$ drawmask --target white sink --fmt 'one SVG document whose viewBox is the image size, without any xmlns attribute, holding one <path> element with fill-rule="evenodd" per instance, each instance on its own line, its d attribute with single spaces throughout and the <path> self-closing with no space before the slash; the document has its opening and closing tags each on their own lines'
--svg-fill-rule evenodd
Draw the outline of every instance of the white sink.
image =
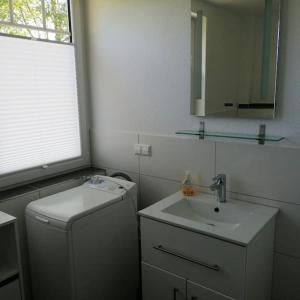
<svg viewBox="0 0 300 300">
<path fill-rule="evenodd" d="M 229 199 L 224 203 L 218 204 L 214 195 L 202 193 L 193 197 L 183 197 L 180 191 L 139 212 L 141 216 L 147 217 L 179 226 L 185 228 L 214 236 L 244 245 L 248 244 L 267 223 L 272 218 L 277 214 L 278 210 L 277 208 L 270 207 L 252 204 L 245 202 Z"/>
<path fill-rule="evenodd" d="M 231 203 L 227 205 L 221 204 L 217 205 L 217 203 L 211 199 L 211 195 L 205 195 L 200 198 L 184 198 L 166 208 L 161 212 L 163 212 L 187 219 L 193 221 L 198 222 L 210 226 L 215 227 L 219 227 L 226 230 L 234 230 L 238 228 L 242 220 L 241 219 L 246 212 L 239 210 L 235 205 L 234 207 Z"/>
</svg>

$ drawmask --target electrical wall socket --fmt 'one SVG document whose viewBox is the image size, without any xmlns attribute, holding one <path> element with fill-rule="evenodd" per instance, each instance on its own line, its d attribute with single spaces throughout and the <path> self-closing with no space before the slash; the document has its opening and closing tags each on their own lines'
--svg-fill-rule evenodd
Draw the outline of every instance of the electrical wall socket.
<svg viewBox="0 0 300 300">
<path fill-rule="evenodd" d="M 135 155 L 144 156 L 151 156 L 151 145 L 143 144 L 135 144 L 134 147 L 134 153 Z"/>
</svg>

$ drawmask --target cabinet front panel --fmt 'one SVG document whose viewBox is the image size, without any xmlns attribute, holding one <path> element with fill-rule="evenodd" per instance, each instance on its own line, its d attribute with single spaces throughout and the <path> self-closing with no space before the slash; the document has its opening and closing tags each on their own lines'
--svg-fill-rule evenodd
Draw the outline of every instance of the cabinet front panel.
<svg viewBox="0 0 300 300">
<path fill-rule="evenodd" d="M 186 280 L 183 278 L 144 263 L 142 263 L 142 282 L 143 296 L 143 300 L 186 300 Z"/>
<path fill-rule="evenodd" d="M 190 281 L 187 281 L 187 300 L 234 300 L 233 298 L 229 297 L 226 296 L 219 293 L 206 288 Z"/>
<path fill-rule="evenodd" d="M 141 218 L 142 259 L 145 262 L 176 274 L 219 292 L 230 296 L 238 300 L 244 298 L 245 273 L 246 248 L 237 245 L 183 229 L 160 222 L 145 218 Z"/>
<path fill-rule="evenodd" d="M 3 300 L 21 300 L 21 298 L 19 280 L 16 280 L 0 288 L 0 299 Z"/>
</svg>

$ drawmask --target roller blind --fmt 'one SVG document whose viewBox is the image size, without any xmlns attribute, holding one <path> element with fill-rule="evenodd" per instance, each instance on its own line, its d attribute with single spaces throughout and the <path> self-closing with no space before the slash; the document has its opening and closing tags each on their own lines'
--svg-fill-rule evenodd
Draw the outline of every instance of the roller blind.
<svg viewBox="0 0 300 300">
<path fill-rule="evenodd" d="M 50 164 L 72 159 L 81 156 L 81 146 L 79 116 L 74 46 L 72 45 L 37 41 L 10 37 L 0 36 L 0 176 L 6 174 L 37 167 L 46 167 Z"/>
</svg>

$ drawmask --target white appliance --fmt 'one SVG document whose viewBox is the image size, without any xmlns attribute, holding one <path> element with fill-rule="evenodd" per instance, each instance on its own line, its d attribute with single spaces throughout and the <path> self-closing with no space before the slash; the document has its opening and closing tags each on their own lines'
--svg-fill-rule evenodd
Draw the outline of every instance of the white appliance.
<svg viewBox="0 0 300 300">
<path fill-rule="evenodd" d="M 34 300 L 132 300 L 137 299 L 139 280 L 138 229 L 136 205 L 137 205 L 137 189 L 134 183 L 114 178 L 96 175 L 88 182 L 75 188 L 31 202 L 26 209 L 26 219 L 31 275 L 33 286 Z"/>
</svg>

